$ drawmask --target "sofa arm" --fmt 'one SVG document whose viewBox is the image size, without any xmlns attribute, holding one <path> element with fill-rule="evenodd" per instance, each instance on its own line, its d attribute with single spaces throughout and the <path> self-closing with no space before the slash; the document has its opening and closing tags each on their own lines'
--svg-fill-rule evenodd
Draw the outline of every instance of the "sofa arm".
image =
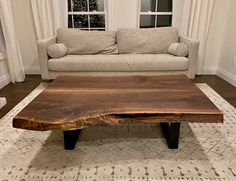
<svg viewBox="0 0 236 181">
<path fill-rule="evenodd" d="M 190 62 L 189 67 L 187 74 L 187 75 L 190 79 L 194 79 L 195 77 L 197 67 L 197 63 L 199 47 L 199 41 L 190 39 L 191 38 L 181 37 L 180 38 L 180 42 L 187 43 L 189 46 L 189 53 L 188 58 Z"/>
<path fill-rule="evenodd" d="M 56 43 L 56 37 L 52 37 L 47 39 L 41 40 L 40 39 L 37 43 L 38 47 L 38 51 L 40 67 L 41 75 L 42 79 L 50 79 L 50 77 L 48 67 L 48 62 L 49 58 L 47 53 L 47 49 L 51 44 Z"/>
</svg>

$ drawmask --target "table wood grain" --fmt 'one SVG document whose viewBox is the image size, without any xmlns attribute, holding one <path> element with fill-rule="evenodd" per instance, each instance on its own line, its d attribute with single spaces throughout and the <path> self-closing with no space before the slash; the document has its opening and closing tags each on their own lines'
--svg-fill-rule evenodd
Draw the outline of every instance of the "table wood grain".
<svg viewBox="0 0 236 181">
<path fill-rule="evenodd" d="M 41 131 L 54 130 L 70 130 L 81 129 L 92 126 L 115 126 L 121 124 L 143 122 L 186 122 L 209 123 L 223 123 L 223 114 L 208 98 L 201 90 L 184 75 L 143 76 L 67 76 L 58 77 L 38 96 L 19 113 L 13 120 L 13 127 L 18 128 Z"/>
</svg>

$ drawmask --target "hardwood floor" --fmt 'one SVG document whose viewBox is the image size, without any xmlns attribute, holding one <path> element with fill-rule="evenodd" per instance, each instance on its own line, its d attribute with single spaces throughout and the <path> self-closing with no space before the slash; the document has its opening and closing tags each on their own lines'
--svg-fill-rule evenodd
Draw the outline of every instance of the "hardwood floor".
<svg viewBox="0 0 236 181">
<path fill-rule="evenodd" d="M 31 92 L 41 83 L 41 77 L 38 75 L 27 75 L 25 81 L 26 82 L 14 84 L 12 83 L 9 84 L 0 90 L 0 97 L 6 97 L 7 101 L 7 105 L 3 107 L 0 111 L 0 118 L 1 118 L 7 113 L 16 105 L 22 100 Z"/>
<path fill-rule="evenodd" d="M 0 118 L 1 118 L 8 112 L 17 104 L 22 100 L 39 85 L 42 80 L 41 79 L 39 75 L 27 75 L 26 78 L 25 82 L 21 83 L 13 84 L 12 83 L 0 90 L 0 97 L 6 97 L 7 99 L 7 105 L 3 107 L 0 111 Z M 211 87 L 226 100 L 235 107 L 236 107 L 236 88 L 217 76 L 213 75 L 205 76 L 206 75 L 202 76 L 196 76 L 194 82 L 199 83 L 206 83 Z"/>
<path fill-rule="evenodd" d="M 236 87 L 233 86 L 224 80 L 222 79 L 217 76 L 211 75 L 207 75 L 209 76 L 203 75 L 205 76 L 196 76 L 194 82 L 199 83 L 206 83 L 212 88 L 219 94 L 227 101 L 232 105 L 235 107 L 236 107 Z"/>
</svg>

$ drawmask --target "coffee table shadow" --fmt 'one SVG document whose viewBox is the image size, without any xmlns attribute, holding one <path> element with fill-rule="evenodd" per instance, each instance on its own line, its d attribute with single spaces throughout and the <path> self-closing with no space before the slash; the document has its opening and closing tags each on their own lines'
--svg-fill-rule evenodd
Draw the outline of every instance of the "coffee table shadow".
<svg viewBox="0 0 236 181">
<path fill-rule="evenodd" d="M 64 150 L 63 145 L 63 134 L 59 131 L 53 131 L 44 143 L 34 158 L 31 163 L 31 167 L 40 169 L 45 168 L 55 170 L 63 167 L 77 167 L 82 165 L 114 163 L 113 164 L 122 162 L 131 163 L 135 161 L 150 160 L 156 159 L 157 160 L 164 160 L 168 161 L 175 160 L 181 161 L 182 160 L 202 160 L 209 161 L 201 146 L 188 124 L 182 124 L 181 127 L 179 149 L 175 150 L 171 150 L 167 148 L 166 142 L 162 134 L 159 124 L 147 124 L 125 125 L 114 127 L 96 127 L 84 129 L 81 133 L 80 137 L 74 150 Z"/>
</svg>

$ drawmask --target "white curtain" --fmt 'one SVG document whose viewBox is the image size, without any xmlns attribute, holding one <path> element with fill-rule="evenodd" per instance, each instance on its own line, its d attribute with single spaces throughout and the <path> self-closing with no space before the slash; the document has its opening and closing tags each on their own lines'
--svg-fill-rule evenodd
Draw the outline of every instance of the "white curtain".
<svg viewBox="0 0 236 181">
<path fill-rule="evenodd" d="M 215 0 L 173 0 L 173 26 L 177 27 L 179 30 L 180 35 L 189 37 L 200 41 L 200 45 L 198 58 L 197 69 L 197 74 L 201 74 L 202 72 L 203 66 L 205 59 L 205 52 L 206 46 L 209 30 L 210 25 L 214 8 Z"/>
<path fill-rule="evenodd" d="M 1 22 L 0 20 L 0 59 L 2 54 L 3 57 L 6 57 L 6 51 L 5 42 L 2 29 Z"/>
<path fill-rule="evenodd" d="M 58 28 L 68 27 L 68 9 L 67 0 L 31 0 L 32 9 L 33 13 L 36 30 L 38 39 L 44 39 L 55 35 Z"/>
<path fill-rule="evenodd" d="M 6 50 L 7 54 L 7 61 L 9 69 L 10 76 L 13 83 L 18 82 L 20 82 L 24 81 L 25 77 L 24 69 L 23 65 L 22 58 L 15 30 L 14 24 L 13 15 L 11 7 L 11 1 L 9 0 L 0 0 L 0 16 L 1 24 L 5 41 Z"/>
</svg>

